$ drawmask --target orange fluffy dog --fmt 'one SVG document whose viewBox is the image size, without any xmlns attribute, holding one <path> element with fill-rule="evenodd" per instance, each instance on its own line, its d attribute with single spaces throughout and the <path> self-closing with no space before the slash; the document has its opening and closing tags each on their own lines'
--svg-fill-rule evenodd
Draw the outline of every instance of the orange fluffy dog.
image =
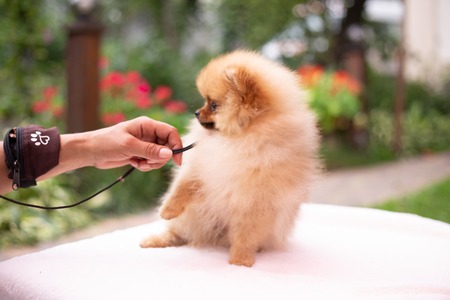
<svg viewBox="0 0 450 300">
<path fill-rule="evenodd" d="M 217 245 L 231 248 L 229 262 L 236 265 L 253 266 L 257 251 L 279 248 L 284 244 L 294 225 L 301 203 L 306 200 L 311 183 L 318 173 L 319 165 L 317 154 L 319 139 L 315 118 L 306 105 L 297 75 L 286 68 L 255 53 L 241 50 L 215 58 L 200 72 L 196 81 L 199 92 L 205 100 L 205 105 L 195 113 L 198 121 L 194 120 L 184 141 L 197 142 L 195 148 L 184 154 L 183 165 L 177 170 L 173 181 L 164 199 L 160 212 L 161 217 L 169 221 L 167 230 L 162 234 L 149 237 L 140 243 L 142 247 L 165 247 L 189 244 L 194 246 Z"/>
</svg>

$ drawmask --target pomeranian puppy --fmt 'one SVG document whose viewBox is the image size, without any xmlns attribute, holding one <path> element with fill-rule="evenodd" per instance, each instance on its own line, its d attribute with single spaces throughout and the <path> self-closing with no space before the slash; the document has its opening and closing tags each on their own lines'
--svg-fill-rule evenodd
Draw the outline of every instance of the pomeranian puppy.
<svg viewBox="0 0 450 300">
<path fill-rule="evenodd" d="M 187 244 L 197 246 L 229 246 L 229 263 L 250 267 L 255 263 L 255 257 L 258 251 L 283 247 L 293 227 L 301 204 L 307 199 L 309 189 L 320 168 L 318 157 L 319 137 L 315 117 L 308 107 L 299 83 L 299 76 L 285 67 L 254 52 L 240 50 L 215 58 L 201 70 L 196 81 L 197 87 L 206 104 L 195 113 L 197 119 L 191 123 L 189 132 L 183 142 L 196 142 L 196 147 L 184 154 L 182 166 L 176 170 L 174 178 L 165 196 L 160 211 L 161 217 L 169 221 L 165 232 L 142 240 L 141 247 L 162 247 L 179 246 Z"/>
</svg>

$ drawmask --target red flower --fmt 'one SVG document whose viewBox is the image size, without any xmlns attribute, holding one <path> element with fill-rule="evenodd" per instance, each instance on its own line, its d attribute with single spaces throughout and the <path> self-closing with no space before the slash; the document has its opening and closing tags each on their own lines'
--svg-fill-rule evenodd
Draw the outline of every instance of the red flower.
<svg viewBox="0 0 450 300">
<path fill-rule="evenodd" d="M 176 113 L 182 113 L 186 112 L 187 108 L 187 107 L 186 103 L 180 101 L 174 100 L 169 100 L 171 101 L 167 101 L 164 105 L 164 107 L 167 112 Z"/>
<path fill-rule="evenodd" d="M 151 105 L 152 104 L 150 99 L 147 97 L 141 97 L 137 100 L 136 105 L 137 107 L 141 109 L 148 109 Z"/>
<path fill-rule="evenodd" d="M 62 116 L 63 115 L 63 111 L 64 111 L 62 106 L 57 106 L 53 107 L 52 113 L 54 117 L 58 118 Z"/>
<path fill-rule="evenodd" d="M 138 86 L 138 90 L 143 93 L 149 93 L 151 89 L 150 85 L 148 83 L 144 81 L 145 82 L 143 82 Z"/>
<path fill-rule="evenodd" d="M 127 82 L 135 85 L 139 84 L 140 80 L 141 82 L 141 77 L 139 73 L 136 71 L 131 71 L 127 73 L 126 73 L 125 77 Z"/>
<path fill-rule="evenodd" d="M 104 124 L 104 125 L 108 126 L 112 125 L 125 121 L 126 119 L 125 115 L 123 113 L 117 112 L 119 113 L 105 113 L 102 117 L 102 121 Z"/>
<path fill-rule="evenodd" d="M 46 101 L 50 101 L 57 95 L 58 91 L 56 87 L 50 86 L 44 89 L 42 93 L 44 98 Z"/>
<path fill-rule="evenodd" d="M 298 72 L 301 78 L 302 82 L 302 84 L 308 87 L 315 85 L 320 79 L 321 78 L 324 71 L 323 67 L 322 67 L 318 65 L 305 65 L 298 68 Z"/>
<path fill-rule="evenodd" d="M 41 101 L 37 101 L 32 104 L 32 111 L 35 113 L 41 113 L 47 111 L 50 107 L 50 106 L 49 102 L 44 100 L 39 100 Z"/>
<path fill-rule="evenodd" d="M 116 71 L 107 74 L 102 78 L 100 82 L 100 86 L 101 90 L 109 90 L 111 89 L 116 90 L 122 88 L 126 82 L 124 76 L 120 73 Z"/>
<path fill-rule="evenodd" d="M 155 89 L 154 94 L 154 96 L 159 104 L 163 103 L 164 101 L 169 99 L 170 98 L 172 94 L 172 90 L 167 86 L 159 86 Z"/>
<path fill-rule="evenodd" d="M 352 77 L 348 72 L 341 70 L 334 72 L 333 76 L 332 91 L 337 91 L 343 89 L 348 89 L 352 94 L 357 95 L 359 94 L 361 90 L 361 86 L 359 82 Z"/>
</svg>

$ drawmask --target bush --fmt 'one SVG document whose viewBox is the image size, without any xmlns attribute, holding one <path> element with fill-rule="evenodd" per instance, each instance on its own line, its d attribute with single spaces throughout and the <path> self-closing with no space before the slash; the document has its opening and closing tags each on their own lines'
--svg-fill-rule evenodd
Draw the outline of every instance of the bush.
<svg viewBox="0 0 450 300">
<path fill-rule="evenodd" d="M 15 204 L 3 202 L 0 206 L 0 248 L 23 244 L 34 244 L 38 242 L 51 240 L 61 235 L 83 227 L 96 219 L 85 207 L 76 207 L 68 210 L 50 211 L 30 208 L 19 206 Z M 79 199 L 79 195 L 73 188 L 65 175 L 62 175 L 39 183 L 39 188 L 22 189 L 16 192 L 12 192 L 8 196 L 17 200 L 28 203 L 49 206 L 54 206 L 70 204 Z M 94 207 L 96 202 L 88 203 L 88 207 Z"/>
<path fill-rule="evenodd" d="M 358 97 L 361 90 L 360 84 L 346 72 L 341 70 L 330 72 L 332 71 L 325 72 L 321 66 L 304 65 L 298 69 L 301 81 L 309 93 L 309 97 L 310 105 L 317 115 L 320 126 L 324 133 L 330 133 L 349 129 L 352 122 L 360 110 L 360 105 Z"/>
<path fill-rule="evenodd" d="M 413 107 L 419 107 L 426 116 L 429 113 L 437 113 L 441 115 L 450 115 L 450 104 L 448 91 L 437 91 L 420 82 L 407 82 L 405 89 L 405 111 L 409 110 Z M 386 111 L 392 111 L 395 91 L 395 79 L 393 76 L 380 74 L 369 68 L 368 73 L 368 83 L 366 93 L 370 109 L 380 109 Z"/>
<path fill-rule="evenodd" d="M 415 155 L 432 151 L 441 151 L 450 148 L 450 141 L 448 138 L 450 135 L 450 118 L 436 112 L 425 114 L 419 105 L 413 105 L 409 110 L 405 112 L 403 120 L 403 134 L 402 139 L 403 151 L 403 155 Z M 370 151 L 379 151 L 382 149 L 390 149 L 392 141 L 393 123 L 391 113 L 379 109 L 371 111 L 370 118 Z"/>
</svg>

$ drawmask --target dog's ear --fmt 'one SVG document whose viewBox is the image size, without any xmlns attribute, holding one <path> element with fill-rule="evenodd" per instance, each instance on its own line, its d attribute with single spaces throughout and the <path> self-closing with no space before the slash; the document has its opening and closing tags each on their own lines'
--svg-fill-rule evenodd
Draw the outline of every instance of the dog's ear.
<svg viewBox="0 0 450 300">
<path fill-rule="evenodd" d="M 231 89 L 237 93 L 242 99 L 243 103 L 253 104 L 260 93 L 257 85 L 257 81 L 255 80 L 254 75 L 249 72 L 244 67 L 238 66 L 231 66 L 225 69 L 225 75 L 227 79 Z"/>
</svg>

